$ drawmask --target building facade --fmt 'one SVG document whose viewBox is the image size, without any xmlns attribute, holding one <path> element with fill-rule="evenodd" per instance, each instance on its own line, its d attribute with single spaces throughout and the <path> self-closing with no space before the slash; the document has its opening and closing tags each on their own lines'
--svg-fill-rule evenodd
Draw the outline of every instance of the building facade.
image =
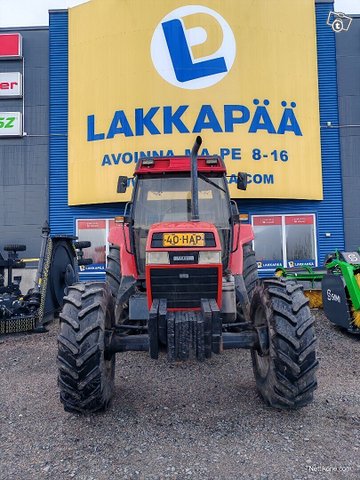
<svg viewBox="0 0 360 480">
<path fill-rule="evenodd" d="M 0 184 L 0 251 L 7 244 L 25 244 L 27 248 L 27 256 L 34 257 L 39 256 L 41 229 L 44 221 L 48 219 L 48 209 L 49 121 L 49 35 L 48 28 L 24 28 L 20 29 L 0 29 L 0 113 Z M 13 128 L 7 128 L 11 123 Z"/>
<path fill-rule="evenodd" d="M 331 128 L 338 129 L 340 134 L 343 198 L 345 241 L 345 246 L 348 251 L 356 251 L 360 245 L 360 218 L 357 197 L 358 187 L 360 183 L 360 85 L 359 81 L 360 73 L 360 16 L 352 16 L 352 23 L 347 31 L 343 31 L 336 35 L 336 56 L 338 72 L 338 92 L 339 114 L 339 125 L 333 124 Z"/>
<path fill-rule="evenodd" d="M 316 36 L 320 121 L 316 128 L 320 130 L 321 144 L 322 186 L 323 199 L 305 199 L 279 198 L 249 198 L 237 200 L 244 221 L 253 223 L 256 237 L 255 246 L 259 268 L 264 273 L 268 273 L 278 265 L 317 265 L 322 263 L 327 253 L 335 249 L 344 247 L 343 210 L 339 130 L 326 127 L 330 124 L 338 124 L 337 86 L 335 34 L 327 22 L 328 16 L 333 7 L 332 2 L 323 1 L 315 3 Z M 69 206 L 68 197 L 68 170 L 69 160 L 68 153 L 71 149 L 66 137 L 60 136 L 69 130 L 69 92 L 67 88 L 70 64 L 68 45 L 72 45 L 71 27 L 69 31 L 69 13 L 65 11 L 50 12 L 50 220 L 53 231 L 75 233 L 82 238 L 90 238 L 93 242 L 94 266 L 90 267 L 89 272 L 102 272 L 106 254 L 106 236 L 113 218 L 124 211 L 124 203 L 111 202 L 92 204 L 91 199 L 81 204 Z M 88 115 L 88 140 L 106 140 L 103 130 L 98 130 L 96 115 Z M 311 163 L 292 172 L 292 178 L 304 175 L 310 187 L 313 175 Z M 118 160 L 117 174 L 122 173 L 125 166 L 132 163 L 134 169 L 135 162 L 129 153 Z M 91 4 L 78 7 L 78 15 L 82 14 L 91 22 Z M 104 166 L 118 159 L 117 154 L 109 152 L 101 157 Z M 287 161 L 285 151 L 283 160 L 279 158 L 282 150 L 265 153 L 275 162 Z M 92 183 L 86 185 L 86 167 L 76 172 L 79 183 L 84 172 L 84 188 L 92 190 Z M 264 182 L 264 175 L 254 173 L 251 178 L 252 184 Z M 256 155 L 265 155 L 260 149 L 252 148 L 250 152 L 256 162 Z M 124 121 L 116 127 L 124 138 Z M 151 141 L 154 146 L 159 137 L 151 136 Z M 314 172 L 316 169 L 316 153 L 314 149 Z M 91 158 L 88 158 L 88 168 L 91 168 Z M 204 133 L 208 135 L 209 129 L 204 128 Z M 76 23 L 76 14 L 71 20 Z M 285 185 L 278 185 L 280 191 Z M 93 41 L 98 39 L 95 32 Z M 95 0 L 94 7 L 100 5 Z M 91 28 L 86 35 L 91 36 Z M 117 67 L 113 58 L 113 68 Z M 89 65 L 90 72 L 95 68 Z M 74 43 L 82 41 L 75 38 Z M 83 95 L 88 95 L 85 89 Z"/>
<path fill-rule="evenodd" d="M 27 243 L 31 255 L 38 255 L 42 222 L 48 217 L 53 234 L 74 234 L 93 243 L 87 254 L 95 261 L 83 275 L 83 279 L 103 276 L 108 246 L 106 238 L 115 216 L 123 214 L 128 198 L 116 197 L 116 176 L 124 174 L 130 176 L 140 154 L 181 154 L 191 147 L 196 134 L 202 135 L 209 153 L 221 153 L 227 162 L 231 192 L 234 174 L 240 170 L 249 172 L 250 185 L 243 199 L 234 194 L 244 221 L 253 225 L 256 237 L 254 245 L 261 274 L 270 274 L 276 266 L 322 265 L 326 254 L 338 248 L 358 249 L 359 225 L 353 193 L 359 175 L 356 158 L 358 129 L 336 127 L 357 122 L 355 107 L 350 107 L 357 88 L 354 75 L 341 74 L 343 68 L 351 69 L 352 51 L 357 48 L 355 20 L 348 32 L 335 33 L 328 22 L 334 5 L 331 0 L 285 2 L 279 1 L 279 10 L 268 12 L 261 1 L 252 2 L 252 14 L 238 11 L 238 21 L 230 21 L 240 2 L 229 1 L 221 8 L 213 0 L 200 12 L 189 12 L 198 20 L 206 17 L 205 26 L 215 29 L 220 25 L 224 40 L 233 41 L 228 25 L 233 33 L 236 50 L 231 58 L 220 49 L 213 60 L 225 57 L 230 73 L 215 85 L 200 86 L 175 71 L 175 78 L 167 78 L 152 49 L 163 48 L 159 27 L 190 28 L 188 19 L 177 20 L 185 13 L 158 2 L 159 11 L 149 15 L 145 25 L 127 18 L 121 1 L 116 7 L 106 0 L 94 0 L 72 9 L 51 11 L 49 29 L 16 29 L 23 37 L 23 58 L 0 60 L 1 72 L 19 72 L 24 68 L 24 97 L 13 99 L 0 98 L 1 112 L 24 111 L 24 135 L 17 137 L 0 137 L 1 196 L 4 207 L 0 219 L 2 243 Z M 176 65 L 176 58 L 170 55 L 172 66 Z M 273 14 L 278 21 L 269 22 Z"/>
</svg>

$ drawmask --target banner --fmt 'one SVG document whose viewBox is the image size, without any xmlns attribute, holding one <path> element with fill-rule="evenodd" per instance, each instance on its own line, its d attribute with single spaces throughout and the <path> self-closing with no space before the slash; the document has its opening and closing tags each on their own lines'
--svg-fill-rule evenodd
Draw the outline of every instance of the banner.
<svg viewBox="0 0 360 480">
<path fill-rule="evenodd" d="M 22 98 L 22 74 L 19 72 L 0 72 L 0 100 L 6 98 Z"/>
<path fill-rule="evenodd" d="M 274 0 L 267 2 L 260 0 L 208 0 L 199 5 L 173 0 L 131 0 L 95 0 L 69 10 L 69 205 L 127 201 L 131 188 L 124 194 L 116 194 L 117 177 L 122 174 L 132 178 L 138 159 L 143 156 L 183 155 L 188 154 L 198 134 L 204 139 L 200 154 L 219 154 L 224 158 L 229 176 L 231 197 L 261 198 L 322 199 L 322 187 L 315 19 L 314 0 Z M 236 173 L 243 170 L 249 174 L 249 189 L 245 192 L 236 190 Z"/>
<path fill-rule="evenodd" d="M 13 136 L 17 137 L 23 135 L 23 123 L 22 116 L 21 112 L 0 112 L 0 137 L 9 137 Z"/>
</svg>

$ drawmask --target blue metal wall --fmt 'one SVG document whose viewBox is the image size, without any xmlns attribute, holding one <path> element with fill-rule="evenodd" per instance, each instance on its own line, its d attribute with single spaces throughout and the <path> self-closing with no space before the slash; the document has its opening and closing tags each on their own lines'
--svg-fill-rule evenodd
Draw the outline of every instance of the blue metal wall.
<svg viewBox="0 0 360 480">
<path fill-rule="evenodd" d="M 326 128 L 327 121 L 337 126 L 338 119 L 335 34 L 326 23 L 328 13 L 333 7 L 333 3 L 318 3 L 316 7 L 317 39 L 320 101 L 321 141 L 324 197 L 324 201 L 258 200 L 238 202 L 241 212 L 250 214 L 316 213 L 317 233 L 318 261 L 322 263 L 327 253 L 337 248 L 344 248 L 344 240 L 341 167 L 339 133 L 337 129 Z M 110 218 L 120 214 L 124 205 L 102 205 L 67 207 L 67 138 L 68 118 L 67 114 L 68 100 L 67 86 L 68 82 L 68 17 L 66 11 L 50 12 L 50 222 L 52 233 L 74 233 L 76 218 Z M 331 232 L 331 237 L 325 236 L 325 232 Z"/>
</svg>

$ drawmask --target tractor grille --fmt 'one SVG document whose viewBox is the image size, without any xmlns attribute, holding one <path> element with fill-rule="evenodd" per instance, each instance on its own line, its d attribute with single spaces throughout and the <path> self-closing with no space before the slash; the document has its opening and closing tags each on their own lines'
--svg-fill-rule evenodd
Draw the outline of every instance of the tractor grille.
<svg viewBox="0 0 360 480">
<path fill-rule="evenodd" d="M 202 298 L 213 298 L 217 300 L 218 290 L 218 268 L 160 268 L 158 269 L 151 269 L 150 275 L 152 298 L 157 299 L 163 298 L 167 299 L 167 308 L 200 308 Z"/>
</svg>

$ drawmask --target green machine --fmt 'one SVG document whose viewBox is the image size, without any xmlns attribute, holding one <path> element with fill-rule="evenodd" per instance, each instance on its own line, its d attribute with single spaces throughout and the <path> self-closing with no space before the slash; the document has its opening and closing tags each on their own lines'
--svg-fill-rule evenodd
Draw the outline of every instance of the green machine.
<svg viewBox="0 0 360 480">
<path fill-rule="evenodd" d="M 328 255 L 326 259 L 324 268 L 314 268 L 310 267 L 296 268 L 286 268 L 280 267 L 276 270 L 275 275 L 280 277 L 284 277 L 290 280 L 294 280 L 303 285 L 305 294 L 309 299 L 311 308 L 323 308 L 326 316 L 333 324 L 345 329 L 351 333 L 360 334 L 360 256 L 359 252 L 346 252 L 337 250 L 333 253 Z"/>
</svg>

